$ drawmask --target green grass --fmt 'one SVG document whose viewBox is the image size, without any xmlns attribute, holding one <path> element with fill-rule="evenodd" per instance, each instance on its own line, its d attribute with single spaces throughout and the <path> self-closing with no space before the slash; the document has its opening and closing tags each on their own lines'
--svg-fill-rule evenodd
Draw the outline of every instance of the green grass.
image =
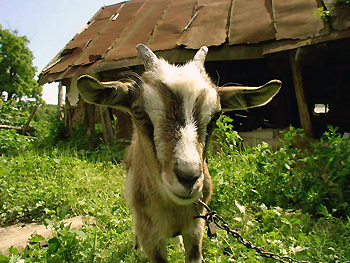
<svg viewBox="0 0 350 263">
<path fill-rule="evenodd" d="M 2 187 L 0 191 L 1 209 L 0 223 L 4 225 L 18 222 L 19 221 L 24 222 L 48 217 L 61 207 L 68 205 L 72 214 L 83 214 L 110 213 L 105 206 L 111 202 L 117 202 L 123 195 L 123 183 L 125 175 L 122 166 L 123 165 L 99 162 L 91 162 L 80 159 L 67 153 L 59 153 L 55 151 L 44 153 L 38 153 L 34 151 L 30 151 L 15 157 L 8 157 L 2 156 L 0 160 L 1 170 L 0 183 Z"/>
<path fill-rule="evenodd" d="M 345 187 L 341 196 L 337 189 L 349 180 L 348 169 L 349 158 L 347 141 L 341 140 L 336 133 L 327 135 L 321 145 L 315 145 L 307 154 L 294 148 L 287 143 L 282 149 L 275 151 L 264 145 L 243 150 L 235 150 L 240 141 L 227 125 L 220 130 L 224 132 L 224 137 L 217 132 L 217 143 L 213 148 L 208 159 L 214 190 L 210 207 L 226 219 L 231 228 L 239 231 L 244 238 L 269 251 L 312 262 L 345 262 L 350 260 L 350 223 L 348 210 L 346 206 L 348 199 Z M 108 158 L 106 154 L 111 152 L 110 147 L 101 147 L 97 149 L 100 158 L 90 152 L 67 148 L 38 150 L 34 148 L 12 155 L 0 155 L 0 224 L 4 225 L 35 220 L 53 225 L 56 231 L 54 237 L 46 240 L 49 246 L 40 248 L 39 243 L 42 237 L 34 236 L 25 252 L 10 248 L 11 257 L 0 256 L 0 262 L 15 262 L 22 257 L 27 262 L 148 262 L 141 251 L 133 251 L 132 217 L 124 199 L 124 190 L 125 172 L 118 158 L 114 159 Z M 243 246 L 224 231 L 218 229 L 218 236 L 211 239 L 205 238 L 203 252 L 205 262 L 274 262 L 273 260 L 265 259 Z M 71 229 L 60 223 L 61 219 L 77 215 L 88 215 L 95 218 L 95 223 L 84 227 L 80 230 Z M 169 262 L 184 262 L 184 253 L 175 249 L 173 243 L 168 244 Z M 113 155 L 119 156 L 118 150 L 114 150 Z M 309 180 L 313 182 L 310 187 L 306 184 Z M 325 162 L 332 155 L 332 161 Z M 324 144 L 328 145 L 326 149 L 322 148 Z"/>
<path fill-rule="evenodd" d="M 0 223 L 4 225 L 35 220 L 43 221 L 54 218 L 59 222 L 59 217 L 70 217 L 76 215 L 89 215 L 96 218 L 96 225 L 85 228 L 87 235 L 83 241 L 80 236 L 75 236 L 82 243 L 75 245 L 83 250 L 74 249 L 77 254 L 75 260 L 86 263 L 84 254 L 88 243 L 96 248 L 96 259 L 114 257 L 121 251 L 123 253 L 132 248 L 131 217 L 129 210 L 125 205 L 123 193 L 124 189 L 125 172 L 121 164 L 113 164 L 109 162 L 92 162 L 77 157 L 74 153 L 69 151 L 61 152 L 56 151 L 41 153 L 30 151 L 14 157 L 0 157 L 0 216 Z M 68 241 L 74 242 L 67 237 L 61 237 L 62 244 Z M 73 249 L 70 243 L 66 243 L 66 250 Z M 35 263 L 39 258 L 35 258 L 26 259 Z M 63 262 L 64 256 L 57 262 Z M 45 258 L 42 262 L 49 260 Z"/>
<path fill-rule="evenodd" d="M 252 200 L 251 194 L 256 197 L 259 195 L 251 181 L 247 183 L 244 176 L 247 172 L 247 168 L 241 167 L 245 164 L 241 156 L 235 155 L 224 159 L 219 156 L 210 159 L 214 193 L 211 207 L 227 220 L 232 228 L 239 231 L 243 237 L 256 245 L 264 248 L 269 251 L 282 255 L 288 255 L 300 260 L 307 260 L 311 262 L 344 262 L 350 259 L 350 245 L 348 241 L 350 237 L 350 218 L 339 219 L 330 215 L 319 217 L 299 210 L 271 206 L 267 207 L 264 203 Z M 219 237 L 214 240 L 217 245 L 213 248 L 207 242 L 206 258 L 221 258 L 222 262 L 274 262 L 272 260 L 268 260 L 257 257 L 255 252 L 246 249 L 226 233 L 220 232 Z M 210 260 L 207 262 L 221 262 L 220 260 Z"/>
</svg>

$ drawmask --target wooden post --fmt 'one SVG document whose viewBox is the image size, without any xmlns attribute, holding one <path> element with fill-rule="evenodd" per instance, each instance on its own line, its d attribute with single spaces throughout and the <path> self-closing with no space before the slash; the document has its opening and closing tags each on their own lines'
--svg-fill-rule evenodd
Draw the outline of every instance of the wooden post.
<svg viewBox="0 0 350 263">
<path fill-rule="evenodd" d="M 87 128 L 87 134 L 90 135 L 94 135 L 95 133 L 95 122 L 96 124 L 95 117 L 95 105 L 84 102 L 85 110 L 85 115 L 84 124 Z"/>
<path fill-rule="evenodd" d="M 63 118 L 62 113 L 63 97 L 63 87 L 62 82 L 59 82 L 58 91 L 58 105 L 57 110 L 59 117 L 60 121 Z"/>
<path fill-rule="evenodd" d="M 131 122 L 131 117 L 129 114 L 118 109 L 112 109 L 113 115 L 115 115 L 117 118 L 116 127 L 115 125 L 116 133 L 116 138 L 121 139 L 130 139 L 131 141 L 133 131 L 132 120 Z"/>
<path fill-rule="evenodd" d="M 31 122 L 38 107 L 38 105 L 35 105 L 33 108 L 29 117 L 26 124 L 25 125 L 22 131 L 22 135 L 25 135 L 29 127 L 30 123 Z"/>
<path fill-rule="evenodd" d="M 100 118 L 102 126 L 103 138 L 104 143 L 107 144 L 113 139 L 113 130 L 110 116 L 108 108 L 106 108 L 100 107 Z"/>
<path fill-rule="evenodd" d="M 66 98 L 65 110 L 66 116 L 66 120 L 69 130 L 71 138 L 74 140 L 73 124 L 72 121 L 72 110 L 70 104 L 70 103 L 67 97 Z"/>
<path fill-rule="evenodd" d="M 290 51 L 290 59 L 292 71 L 293 75 L 294 85 L 298 107 L 301 126 L 304 130 L 306 136 L 310 138 L 314 137 L 313 136 L 313 131 L 312 129 L 310 116 L 305 95 L 303 83 L 301 69 L 299 61 L 297 55 L 298 55 L 298 51 L 292 50 L 294 51 Z"/>
</svg>

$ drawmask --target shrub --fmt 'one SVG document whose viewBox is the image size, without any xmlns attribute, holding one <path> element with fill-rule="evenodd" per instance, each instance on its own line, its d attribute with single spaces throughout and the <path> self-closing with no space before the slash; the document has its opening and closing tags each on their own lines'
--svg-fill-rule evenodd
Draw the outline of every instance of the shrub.
<svg viewBox="0 0 350 263">
<path fill-rule="evenodd" d="M 297 171 L 302 179 L 302 187 L 298 193 L 300 206 L 312 212 L 318 211 L 322 213 L 322 206 L 324 205 L 330 213 L 339 216 L 350 216 L 350 140 L 342 138 L 341 134 L 337 133 L 337 129 L 330 126 L 321 139 L 310 144 L 311 149 L 299 158 L 303 165 Z"/>
<path fill-rule="evenodd" d="M 50 218 L 52 214 L 56 214 L 57 210 L 67 205 L 71 208 L 71 214 L 87 214 L 94 213 L 103 208 L 103 204 L 115 195 L 122 196 L 120 192 L 123 188 L 123 170 L 120 164 L 113 165 L 109 162 L 89 162 L 85 159 L 76 157 L 73 151 L 61 151 L 54 150 L 50 151 L 40 151 L 40 153 L 33 151 L 27 152 L 17 156 L 0 156 L 0 225 L 11 224 L 17 222 L 29 222 L 33 220 L 41 220 L 45 218 Z M 96 203 L 97 196 L 102 199 L 98 201 L 98 206 Z M 104 188 L 107 184 L 111 186 L 110 188 Z"/>
<path fill-rule="evenodd" d="M 331 209 L 348 200 L 345 184 L 342 198 L 335 198 L 333 203 L 327 204 L 325 195 L 336 192 L 332 184 L 325 186 L 325 177 L 319 177 L 319 169 L 332 178 L 333 183 L 342 178 L 346 178 L 348 151 L 348 141 L 341 138 L 333 128 L 319 142 L 315 142 L 308 150 L 301 150 L 293 146 L 294 139 L 299 136 L 300 130 L 291 128 L 285 135 L 284 146 L 277 150 L 273 150 L 266 144 L 245 149 L 238 147 L 241 141 L 236 133 L 229 134 L 233 127 L 224 122 L 230 120 L 223 117 L 219 122 L 223 122 L 214 133 L 216 139 L 208 157 L 214 192 L 210 207 L 225 219 L 231 228 L 238 231 L 243 237 L 254 244 L 274 253 L 312 262 L 344 262 L 350 258 L 350 222 L 346 211 L 342 209 L 343 219 L 334 217 L 339 212 Z M 146 262 L 145 256 L 139 251 L 133 252 L 132 218 L 123 197 L 125 178 L 125 172 L 120 164 L 109 156 L 122 156 L 123 152 L 118 152 L 120 142 L 116 141 L 116 145 L 102 145 L 95 150 L 87 150 L 63 147 L 27 151 L 18 156 L 0 156 L 0 225 L 35 220 L 44 221 L 54 227 L 54 237 L 45 239 L 47 246 L 41 247 L 42 237 L 35 235 L 30 238 L 30 243 L 23 252 L 9 247 L 10 256 L 6 257 L 0 254 L 0 262 L 68 262 Z M 230 235 L 218 229 L 218 237 L 211 239 L 205 239 L 203 251 L 204 262 L 269 262 L 252 250 L 246 248 Z M 59 219 L 76 215 L 87 215 L 95 217 L 95 223 L 78 230 L 63 225 Z M 169 262 L 184 262 L 184 254 L 168 243 Z M 304 198 L 313 185 L 324 197 L 311 200 Z M 310 169 L 315 169 L 308 175 L 304 174 Z M 233 137 L 224 138 L 226 132 Z M 312 181 L 312 186 L 306 184 L 307 180 Z M 333 155 L 334 160 L 327 160 Z M 220 151 L 214 152 L 215 147 Z M 314 165 L 320 166 L 317 170 Z M 337 178 L 335 171 L 339 172 Z"/>
<path fill-rule="evenodd" d="M 18 134 L 16 130 L 10 130 L 0 130 L 0 155 L 5 154 L 17 154 L 24 151 L 29 147 L 32 140 L 23 135 Z"/>
<path fill-rule="evenodd" d="M 218 135 L 216 142 L 224 149 L 219 153 L 224 161 L 218 162 L 215 158 L 211 159 L 215 165 L 209 165 L 213 178 L 218 177 L 220 183 L 225 184 L 230 188 L 237 188 L 231 197 L 225 196 L 225 199 L 235 198 L 239 197 L 247 202 L 257 202 L 270 206 L 278 206 L 286 208 L 301 209 L 306 212 L 320 216 L 324 215 L 324 207 L 330 214 L 342 217 L 350 216 L 350 140 L 342 138 L 335 128 L 331 127 L 326 131 L 321 139 L 310 143 L 310 148 L 300 149 L 294 147 L 294 143 L 302 134 L 302 130 L 290 127 L 289 131 L 283 132 L 284 137 L 283 146 L 274 151 L 268 144 L 263 143 L 255 147 L 249 147 L 242 150 L 234 146 L 235 139 L 222 139 L 220 134 L 228 134 L 237 139 L 237 137 L 231 126 L 227 124 L 228 118 L 220 118 L 218 122 L 218 130 L 214 134 Z M 223 174 L 232 174 L 227 178 L 222 180 Z M 229 155 L 228 150 L 232 149 Z"/>
<path fill-rule="evenodd" d="M 209 152 L 210 155 L 214 155 L 218 152 L 227 155 L 236 154 L 238 149 L 242 148 L 242 143 L 243 141 L 236 131 L 233 130 L 233 125 L 230 123 L 234 120 L 225 115 L 221 115 L 215 124 L 218 126 L 214 130 L 212 135 L 213 139 L 212 145 Z"/>
<path fill-rule="evenodd" d="M 30 102 L 26 103 L 27 102 L 17 102 L 14 100 L 4 101 L 0 98 L 0 123 L 4 125 L 17 126 L 24 126 L 29 116 L 29 111 L 31 107 L 32 106 Z"/>
</svg>

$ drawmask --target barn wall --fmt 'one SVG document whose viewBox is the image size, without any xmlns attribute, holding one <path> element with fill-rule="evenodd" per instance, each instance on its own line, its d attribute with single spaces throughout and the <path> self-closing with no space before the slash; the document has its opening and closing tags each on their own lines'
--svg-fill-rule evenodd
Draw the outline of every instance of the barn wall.
<svg viewBox="0 0 350 263">
<path fill-rule="evenodd" d="M 350 111 L 349 107 L 350 89 L 350 39 L 345 40 L 329 42 L 322 44 L 316 45 L 312 48 L 305 49 L 301 56 L 301 63 L 309 108 L 315 136 L 319 137 L 323 131 L 327 129 L 327 125 L 332 125 L 340 128 L 340 132 L 350 132 Z M 324 104 L 328 106 L 329 111 L 326 113 L 314 113 L 315 104 Z"/>
<path fill-rule="evenodd" d="M 221 86 L 230 84 L 239 84 L 249 86 L 259 86 L 273 79 L 280 79 L 283 83 L 283 87 L 278 95 L 267 105 L 260 108 L 250 109 L 247 111 L 237 111 L 228 113 L 234 120 L 234 126 L 237 131 L 249 131 L 261 128 L 283 128 L 287 127 L 291 124 L 294 126 L 300 126 L 291 72 L 290 66 L 287 55 L 282 53 L 277 56 L 272 56 L 264 59 L 206 62 L 205 65 L 207 71 L 214 83 Z M 118 120 L 116 130 L 118 132 L 117 137 L 122 138 L 131 138 L 132 130 L 132 123 L 129 115 L 119 110 L 113 109 L 113 114 Z M 135 72 L 141 76 L 144 67 L 132 67 L 119 70 L 112 70 L 100 73 L 99 76 L 100 80 L 105 81 L 116 80 L 135 76 L 129 72 Z M 84 110 L 75 109 L 75 114 L 81 114 L 83 110 L 86 114 L 88 106 L 80 97 L 79 108 L 84 104 Z M 88 121 L 92 118 L 85 116 L 79 119 L 91 127 L 91 122 L 99 122 L 98 118 Z"/>
<path fill-rule="evenodd" d="M 307 103 L 315 138 L 320 137 L 328 125 L 339 126 L 341 132 L 350 132 L 350 113 L 348 105 L 350 94 L 350 67 L 348 63 L 350 59 L 350 40 L 346 39 L 300 48 L 298 56 Z M 282 89 L 270 103 L 264 107 L 228 113 L 234 120 L 234 128 L 239 131 L 250 131 L 262 128 L 286 128 L 290 125 L 300 127 L 300 122 L 290 61 L 289 52 L 279 52 L 260 59 L 225 61 L 210 61 L 205 63 L 206 70 L 211 77 L 214 83 L 221 86 L 241 84 L 247 86 L 259 86 L 273 79 L 278 79 L 282 81 Z M 80 100 L 77 108 L 72 107 L 72 119 L 74 123 L 81 120 L 93 133 L 92 126 L 101 120 L 95 114 L 97 106 L 89 105 Z M 117 118 L 117 138 L 131 138 L 132 130 L 131 117 L 126 113 L 113 108 L 110 119 Z M 105 81 L 129 78 L 137 78 L 132 72 L 142 75 L 143 67 L 138 66 L 134 67 L 106 71 L 99 74 L 100 80 Z M 317 114 L 314 111 L 315 104 L 324 104 L 329 106 L 329 113 Z"/>
<path fill-rule="evenodd" d="M 260 86 L 273 79 L 278 79 L 282 81 L 282 88 L 273 100 L 267 105 L 263 107 L 250 109 L 245 111 L 238 111 L 226 113 L 234 119 L 234 128 L 239 131 L 249 131 L 261 128 L 282 128 L 287 127 L 291 124 L 295 126 L 299 126 L 299 120 L 292 76 L 288 56 L 282 53 L 277 56 L 271 56 L 263 59 L 230 61 L 210 62 L 206 62 L 206 68 L 213 81 L 221 86 L 225 85 L 229 85 Z"/>
</svg>

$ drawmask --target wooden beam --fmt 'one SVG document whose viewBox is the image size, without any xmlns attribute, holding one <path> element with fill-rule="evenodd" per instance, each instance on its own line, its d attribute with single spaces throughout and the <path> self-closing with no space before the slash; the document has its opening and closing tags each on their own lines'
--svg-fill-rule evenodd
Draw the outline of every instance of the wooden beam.
<svg viewBox="0 0 350 263">
<path fill-rule="evenodd" d="M 133 128 L 131 118 L 131 116 L 127 113 L 121 110 L 117 109 L 112 109 L 113 114 L 117 117 L 117 120 L 115 126 L 116 134 L 116 138 L 121 139 L 127 139 L 131 140 L 132 138 Z"/>
<path fill-rule="evenodd" d="M 98 107 L 93 104 L 91 104 L 84 102 L 85 112 L 84 124 L 87 128 L 87 134 L 90 135 L 94 135 L 95 133 L 95 122 L 96 124 L 95 115 L 95 108 Z"/>
<path fill-rule="evenodd" d="M 0 129 L 13 129 L 17 130 L 22 131 L 22 127 L 18 126 L 3 125 L 0 125 Z"/>
<path fill-rule="evenodd" d="M 30 115 L 22 131 L 22 135 L 25 135 L 29 127 L 30 123 L 31 122 L 38 107 L 38 105 L 35 105 L 32 110 Z"/>
<path fill-rule="evenodd" d="M 300 49 L 296 50 L 294 50 L 290 51 L 290 60 L 292 71 L 294 83 L 294 88 L 295 90 L 298 107 L 301 127 L 304 129 L 304 132 L 307 137 L 311 138 L 313 137 L 313 133 L 310 116 L 305 95 L 303 82 L 301 69 L 298 57 Z"/>
<path fill-rule="evenodd" d="M 100 120 L 102 125 L 103 139 L 104 143 L 107 144 L 114 138 L 113 129 L 109 112 L 108 108 L 99 107 L 100 109 Z"/>
<path fill-rule="evenodd" d="M 73 124 L 72 119 L 72 110 L 70 104 L 70 103 L 67 97 L 66 98 L 65 110 L 66 118 L 66 125 L 68 125 L 69 132 L 72 139 L 74 140 Z"/>
<path fill-rule="evenodd" d="M 60 121 L 63 118 L 62 113 L 63 97 L 63 87 L 62 82 L 59 82 L 58 91 L 58 104 L 57 109 Z"/>
</svg>

